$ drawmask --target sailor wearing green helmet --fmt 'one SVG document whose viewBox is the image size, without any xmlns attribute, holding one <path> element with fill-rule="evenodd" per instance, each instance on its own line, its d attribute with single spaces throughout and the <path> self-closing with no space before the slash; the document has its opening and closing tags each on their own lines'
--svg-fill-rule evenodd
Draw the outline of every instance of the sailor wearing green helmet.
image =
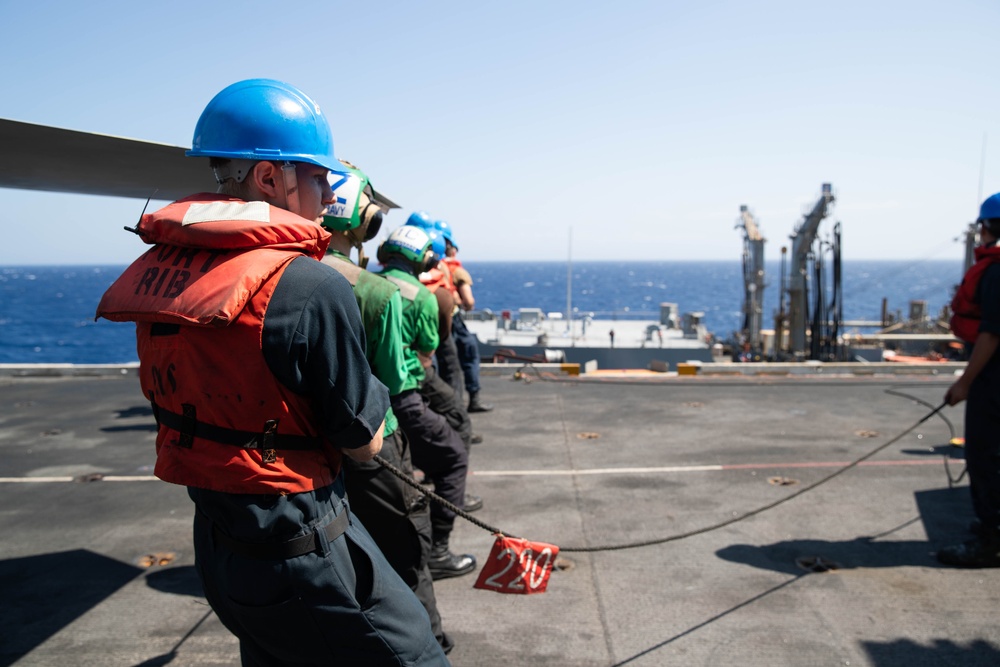
<svg viewBox="0 0 1000 667">
<path fill-rule="evenodd" d="M 437 299 L 416 277 L 434 265 L 437 259 L 431 247 L 432 241 L 425 231 L 413 226 L 405 225 L 394 230 L 378 250 L 379 263 L 384 267 L 381 274 L 399 286 L 403 302 L 403 340 L 409 377 L 402 392 L 390 398 L 394 414 L 410 440 L 413 463 L 435 484 L 435 492 L 459 508 L 464 508 L 468 454 L 462 439 L 443 416 L 433 411 L 419 390 L 426 377 L 425 369 L 431 367 L 431 358 L 439 343 Z M 451 553 L 449 542 L 456 514 L 438 503 L 433 503 L 431 507 L 433 542 L 429 566 L 434 579 L 459 576 L 472 572 L 476 564 L 473 555 Z"/>
<path fill-rule="evenodd" d="M 402 336 L 402 305 L 399 286 L 364 269 L 363 242 L 374 238 L 382 224 L 383 210 L 376 200 L 374 189 L 365 173 L 346 162 L 347 173 L 330 175 L 334 199 L 321 219 L 321 225 L 331 233 L 331 242 L 323 262 L 341 273 L 352 285 L 365 328 L 366 354 L 373 373 L 388 387 L 390 396 L 399 394 L 407 383 L 408 375 L 404 359 Z M 443 632 L 428 564 L 432 540 L 429 505 L 425 497 L 374 461 L 360 462 L 346 461 L 345 483 L 352 511 L 359 516 L 391 565 L 414 592 L 427 611 L 436 637 L 447 654 L 454 646 L 450 637 Z M 390 407 L 388 412 L 381 457 L 412 477 L 413 471 L 409 443 Z M 360 266 L 350 261 L 352 247 L 358 249 Z"/>
</svg>

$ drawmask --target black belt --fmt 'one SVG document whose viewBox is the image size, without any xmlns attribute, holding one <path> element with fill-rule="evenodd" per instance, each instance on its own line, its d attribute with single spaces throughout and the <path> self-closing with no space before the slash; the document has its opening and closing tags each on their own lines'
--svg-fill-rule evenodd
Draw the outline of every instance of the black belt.
<svg viewBox="0 0 1000 667">
<path fill-rule="evenodd" d="M 323 441 L 319 437 L 277 433 L 277 420 L 268 420 L 261 431 L 255 432 L 238 430 L 214 425 L 196 419 L 194 405 L 183 405 L 184 415 L 179 415 L 152 402 L 154 417 L 158 425 L 162 425 L 181 433 L 179 445 L 190 448 L 195 437 L 223 444 L 236 446 L 246 449 L 273 450 L 313 450 L 320 449 Z"/>
<path fill-rule="evenodd" d="M 250 558 L 264 560 L 281 560 L 293 558 L 312 552 L 318 551 L 320 544 L 319 532 L 323 532 L 331 543 L 345 532 L 349 524 L 349 511 L 345 506 L 341 513 L 328 524 L 305 535 L 280 543 L 249 543 L 236 540 L 221 532 L 217 525 L 213 524 L 213 532 L 216 543 L 225 547 L 237 554 Z"/>
</svg>

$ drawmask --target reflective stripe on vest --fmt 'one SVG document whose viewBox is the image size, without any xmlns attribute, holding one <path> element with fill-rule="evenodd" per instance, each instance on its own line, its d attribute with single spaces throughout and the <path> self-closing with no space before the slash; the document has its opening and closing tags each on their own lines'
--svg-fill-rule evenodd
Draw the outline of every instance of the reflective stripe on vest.
<svg viewBox="0 0 1000 667">
<path fill-rule="evenodd" d="M 382 274 L 383 277 L 399 287 L 402 298 L 412 302 L 414 301 L 419 293 L 419 287 L 397 276 Z"/>
</svg>

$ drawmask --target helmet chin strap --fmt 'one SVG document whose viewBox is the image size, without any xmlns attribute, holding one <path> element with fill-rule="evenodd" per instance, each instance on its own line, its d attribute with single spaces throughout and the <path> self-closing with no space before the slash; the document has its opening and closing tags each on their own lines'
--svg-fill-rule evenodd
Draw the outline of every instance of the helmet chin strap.
<svg viewBox="0 0 1000 667">
<path fill-rule="evenodd" d="M 358 266 L 363 269 L 367 267 L 368 261 L 363 248 L 364 234 L 363 229 L 366 225 L 362 225 L 358 227 L 344 232 L 345 237 L 349 240 L 351 244 L 358 252 Z"/>
<path fill-rule="evenodd" d="M 281 168 L 285 192 L 286 206 L 289 211 L 298 215 L 301 215 L 299 198 L 298 193 L 298 186 L 295 163 L 284 161 Z"/>
</svg>

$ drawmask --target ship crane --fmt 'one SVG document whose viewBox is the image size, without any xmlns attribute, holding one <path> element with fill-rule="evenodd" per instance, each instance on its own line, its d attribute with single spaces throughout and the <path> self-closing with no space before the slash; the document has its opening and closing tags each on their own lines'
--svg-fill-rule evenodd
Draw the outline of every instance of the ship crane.
<svg viewBox="0 0 1000 667">
<path fill-rule="evenodd" d="M 832 247 L 834 266 L 832 302 L 828 305 L 823 298 L 822 249 L 818 252 L 814 251 L 820 222 L 827 216 L 834 201 L 831 184 L 822 184 L 821 196 L 790 237 L 792 245 L 787 287 L 783 286 L 778 330 L 781 331 L 786 321 L 789 335 L 788 352 L 796 359 L 804 359 L 807 354 L 807 321 L 809 317 L 809 268 L 812 263 L 815 298 L 811 321 L 808 325 L 812 335 L 808 352 L 809 358 L 818 359 L 822 353 L 821 346 L 825 343 L 836 354 L 838 330 L 841 319 L 840 270 L 840 225 L 836 225 Z M 826 327 L 830 327 L 825 337 L 822 329 Z M 787 296 L 787 312 L 785 307 Z"/>
<path fill-rule="evenodd" d="M 745 293 L 743 312 L 744 316 L 741 334 L 741 342 L 748 345 L 753 352 L 760 352 L 762 345 L 761 333 L 762 329 L 764 285 L 764 239 L 753 216 L 746 205 L 740 205 L 740 217 L 737 227 L 744 229 L 743 273 Z"/>
</svg>

